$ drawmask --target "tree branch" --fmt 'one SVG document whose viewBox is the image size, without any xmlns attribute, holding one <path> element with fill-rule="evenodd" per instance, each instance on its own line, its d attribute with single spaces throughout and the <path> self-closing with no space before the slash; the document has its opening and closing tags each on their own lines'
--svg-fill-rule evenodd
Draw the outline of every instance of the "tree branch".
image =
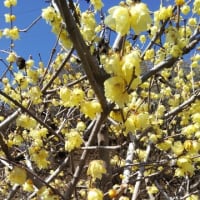
<svg viewBox="0 0 200 200">
<path fill-rule="evenodd" d="M 71 40 L 78 54 L 81 61 L 86 74 L 91 85 L 101 105 L 103 110 L 107 110 L 107 103 L 106 99 L 104 95 L 103 84 L 104 80 L 103 80 L 101 75 L 99 66 L 96 59 L 91 54 L 87 45 L 86 45 L 84 40 L 78 28 L 70 11 L 65 0 L 55 0 L 55 1 L 63 19 L 64 23 L 66 24 L 66 28 L 69 34 Z"/>
</svg>

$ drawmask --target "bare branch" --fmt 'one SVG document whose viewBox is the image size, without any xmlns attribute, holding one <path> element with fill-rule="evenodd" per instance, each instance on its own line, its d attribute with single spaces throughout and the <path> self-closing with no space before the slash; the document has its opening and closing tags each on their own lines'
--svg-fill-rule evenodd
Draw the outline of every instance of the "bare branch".
<svg viewBox="0 0 200 200">
<path fill-rule="evenodd" d="M 176 115 L 180 112 L 181 112 L 187 107 L 193 103 L 196 99 L 200 98 L 200 91 L 198 91 L 187 100 L 181 104 L 177 107 L 170 111 L 164 115 L 164 118 L 167 119 L 171 116 Z"/>
</svg>

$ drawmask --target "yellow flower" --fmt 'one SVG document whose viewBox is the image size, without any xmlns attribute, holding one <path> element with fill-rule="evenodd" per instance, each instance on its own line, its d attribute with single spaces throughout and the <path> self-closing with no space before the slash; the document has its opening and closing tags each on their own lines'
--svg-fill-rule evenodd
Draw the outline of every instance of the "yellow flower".
<svg viewBox="0 0 200 200">
<path fill-rule="evenodd" d="M 138 114 L 137 113 L 133 114 L 130 115 L 127 119 L 125 123 L 126 131 L 127 132 L 134 132 L 136 130 L 141 130 L 147 128 L 149 125 L 149 116 L 148 112 L 142 112 Z"/>
<path fill-rule="evenodd" d="M 44 187 L 41 187 L 37 193 L 37 194 L 40 198 L 38 199 L 47 200 L 60 200 L 59 196 L 58 195 L 54 195 L 50 188 L 47 188 L 46 186 L 42 186 Z"/>
<path fill-rule="evenodd" d="M 152 20 L 150 14 L 150 12 L 146 4 L 142 3 L 135 3 L 137 4 L 133 4 L 130 9 L 131 19 L 131 25 L 136 35 L 141 34 L 139 33 L 147 30 L 149 25 L 151 24 Z"/>
<path fill-rule="evenodd" d="M 39 78 L 39 72 L 31 69 L 29 68 L 27 69 L 27 73 L 28 81 L 31 83 L 36 84 Z"/>
<path fill-rule="evenodd" d="M 198 13 L 196 14 L 200 15 L 200 0 L 195 0 L 193 4 L 193 13 Z"/>
<path fill-rule="evenodd" d="M 105 24 L 111 28 L 112 29 L 121 34 L 122 36 L 128 33 L 130 29 L 131 20 L 130 18 L 130 14 L 128 8 L 129 7 L 118 6 L 114 6 L 108 10 L 109 15 L 105 18 Z"/>
<path fill-rule="evenodd" d="M 199 200 L 199 196 L 197 195 L 191 194 L 193 195 L 191 195 L 184 200 Z"/>
<path fill-rule="evenodd" d="M 4 2 L 4 6 L 10 8 L 12 6 L 16 6 L 17 2 L 17 0 L 5 0 Z"/>
<path fill-rule="evenodd" d="M 59 95 L 62 101 L 63 106 L 65 106 L 66 107 L 70 105 L 70 100 L 69 102 L 72 93 L 70 89 L 66 87 L 62 87 L 59 92 Z"/>
<path fill-rule="evenodd" d="M 86 125 L 83 121 L 79 121 L 76 126 L 76 129 L 79 131 L 84 131 L 86 129 Z"/>
<path fill-rule="evenodd" d="M 9 53 L 8 58 L 7 56 L 6 61 L 12 63 L 10 62 L 15 62 L 17 57 L 15 53 L 14 52 L 10 52 L 12 53 Z"/>
<path fill-rule="evenodd" d="M 15 21 L 16 17 L 15 15 L 7 14 L 5 14 L 4 17 L 5 17 L 5 21 L 8 23 L 13 22 L 11 21 Z"/>
<path fill-rule="evenodd" d="M 12 29 L 5 28 L 3 32 L 3 35 L 7 37 L 7 38 L 11 38 L 11 39 L 15 40 L 19 39 L 19 31 L 17 27 L 13 27 Z"/>
<path fill-rule="evenodd" d="M 126 86 L 125 82 L 123 78 L 119 76 L 115 76 L 108 79 L 104 82 L 105 94 L 105 95 L 110 101 L 114 102 L 120 107 L 122 107 L 128 100 L 128 93 L 126 91 Z"/>
<path fill-rule="evenodd" d="M 21 114 L 17 119 L 16 121 L 16 125 L 27 129 L 31 129 L 36 127 L 37 125 L 37 124 L 36 120 L 31 117 L 30 117 L 25 114 Z"/>
<path fill-rule="evenodd" d="M 129 53 L 130 54 L 125 55 L 123 59 L 122 72 L 123 77 L 126 81 L 128 84 L 131 80 L 133 75 L 138 76 L 140 76 L 141 71 L 140 64 L 141 63 L 140 52 L 136 50 L 133 51 Z"/>
<path fill-rule="evenodd" d="M 100 179 L 101 179 L 103 174 L 107 173 L 106 172 L 105 164 L 103 160 L 94 160 L 90 162 L 87 170 L 87 175 L 89 175 L 93 178 L 94 182 L 97 178 Z"/>
<path fill-rule="evenodd" d="M 102 110 L 100 103 L 95 100 L 91 101 L 84 101 L 79 105 L 81 106 L 80 111 L 84 114 L 91 119 L 93 119 L 99 114 L 103 111 Z"/>
<path fill-rule="evenodd" d="M 192 119 L 193 123 L 196 123 L 200 124 L 200 113 L 196 113 L 192 115 Z"/>
<path fill-rule="evenodd" d="M 42 149 L 41 150 L 40 149 L 38 153 L 37 151 L 31 154 L 31 153 L 30 151 L 31 158 L 35 163 L 38 167 L 40 169 L 44 169 L 48 167 L 49 161 L 47 160 L 49 155 L 49 154 L 46 150 Z"/>
<path fill-rule="evenodd" d="M 33 103 L 34 104 L 38 104 L 42 102 L 41 96 L 42 98 L 42 93 L 39 87 L 38 86 L 34 86 L 33 88 L 32 86 L 28 93 L 29 96 Z"/>
<path fill-rule="evenodd" d="M 148 49 L 145 54 L 144 59 L 145 60 L 149 60 L 153 59 L 155 54 L 154 49 Z"/>
<path fill-rule="evenodd" d="M 33 183 L 31 179 L 28 179 L 23 185 L 23 190 L 29 192 L 33 192 L 34 191 L 34 187 Z"/>
<path fill-rule="evenodd" d="M 101 0 L 92 0 L 90 1 L 92 5 L 93 5 L 95 10 L 100 10 L 104 5 Z"/>
<path fill-rule="evenodd" d="M 89 189 L 87 197 L 87 200 L 103 200 L 103 192 L 100 190 L 96 188 L 91 188 L 93 189 Z"/>
<path fill-rule="evenodd" d="M 71 131 L 67 134 L 66 138 L 67 136 L 67 141 L 65 143 L 65 150 L 69 152 L 70 152 L 76 148 L 78 148 L 82 145 L 83 141 L 83 140 L 79 132 L 75 131 Z"/>
<path fill-rule="evenodd" d="M 73 88 L 72 94 L 70 99 L 71 103 L 71 106 L 79 106 L 79 105 L 84 99 L 84 94 L 83 90 L 79 88 L 75 88 L 74 90 Z"/>
<path fill-rule="evenodd" d="M 166 151 L 170 149 L 172 145 L 172 140 L 168 139 L 163 142 L 156 145 L 156 146 L 158 149 Z"/>
<path fill-rule="evenodd" d="M 153 184 L 154 185 L 148 186 L 147 185 L 147 190 L 148 194 L 155 194 L 159 192 L 158 188 Z"/>
<path fill-rule="evenodd" d="M 183 170 L 184 174 L 194 175 L 193 174 L 195 169 L 192 163 L 191 159 L 185 156 L 182 156 L 178 158 L 177 163 L 178 167 L 179 167 Z"/>
<path fill-rule="evenodd" d="M 37 128 L 39 129 L 34 129 L 30 130 L 30 131 L 29 135 L 34 139 L 41 139 L 42 137 L 45 138 L 48 133 L 48 130 L 45 128 Z"/>
<path fill-rule="evenodd" d="M 119 53 L 114 53 L 110 55 L 102 55 L 101 58 L 101 63 L 102 63 L 104 68 L 107 73 L 117 75 L 121 75 L 121 62 L 122 64 L 121 59 Z"/>
<path fill-rule="evenodd" d="M 185 3 L 185 0 L 175 0 L 176 5 L 181 6 Z"/>
<path fill-rule="evenodd" d="M 185 15 L 187 15 L 190 11 L 190 6 L 185 4 L 181 7 L 181 12 Z"/>
<path fill-rule="evenodd" d="M 178 156 L 182 154 L 184 150 L 184 147 L 181 141 L 178 141 L 174 142 L 174 143 L 171 148 L 173 152 L 174 153 Z"/>
<path fill-rule="evenodd" d="M 170 54 L 174 57 L 176 58 L 182 55 L 182 51 L 180 47 L 177 45 L 173 45 L 170 51 Z"/>
<path fill-rule="evenodd" d="M 197 22 L 196 18 L 189 18 L 188 23 L 190 26 L 196 26 L 197 24 Z"/>
<path fill-rule="evenodd" d="M 146 42 L 146 36 L 144 35 L 140 35 L 139 39 L 142 44 Z"/>
<path fill-rule="evenodd" d="M 46 20 L 48 22 L 49 22 L 53 21 L 57 14 L 56 15 L 55 9 L 51 6 L 48 7 L 43 9 L 42 10 L 42 18 Z"/>
<path fill-rule="evenodd" d="M 95 32 L 96 24 L 94 13 L 87 11 L 88 12 L 83 12 L 81 16 L 81 32 L 83 36 L 86 41 L 90 41 L 94 40 L 95 36 Z"/>
<path fill-rule="evenodd" d="M 25 170 L 21 168 L 17 167 L 14 167 L 12 171 L 10 173 L 8 178 L 11 183 L 14 184 L 20 184 L 20 185 L 24 184 L 27 178 L 27 175 Z"/>
<path fill-rule="evenodd" d="M 186 138 L 189 138 L 193 136 L 193 134 L 199 129 L 193 124 L 189 124 L 189 125 L 183 128 L 182 133 L 188 137 Z M 194 118 L 193 119 L 194 121 Z"/>
</svg>

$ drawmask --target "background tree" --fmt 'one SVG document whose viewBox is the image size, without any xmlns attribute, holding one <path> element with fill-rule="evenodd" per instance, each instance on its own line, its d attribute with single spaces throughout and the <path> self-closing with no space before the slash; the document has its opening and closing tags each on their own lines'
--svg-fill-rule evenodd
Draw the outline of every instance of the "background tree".
<svg viewBox="0 0 200 200">
<path fill-rule="evenodd" d="M 125 200 L 130 199 L 199 199 L 200 193 L 199 183 L 200 173 L 200 100 L 199 63 L 200 59 L 199 48 L 200 35 L 199 24 L 200 0 L 189 1 L 179 0 L 165 2 L 161 0 L 159 11 L 150 11 L 147 4 L 138 1 L 123 1 L 108 10 L 107 16 L 103 11 L 103 2 L 99 0 L 88 1 L 88 10 L 81 10 L 82 0 L 78 3 L 71 0 L 55 0 L 47 7 L 42 10 L 41 17 L 35 20 L 30 26 L 37 25 L 37 21 L 43 18 L 52 28 L 52 32 L 58 37 L 47 64 L 41 61 L 36 64 L 32 58 L 26 60 L 15 51 L 15 42 L 20 36 L 21 31 L 15 24 L 15 16 L 13 12 L 13 7 L 17 6 L 17 0 L 5 0 L 4 5 L 10 12 L 4 16 L 9 28 L 3 28 L 0 32 L 1 37 L 7 37 L 10 41 L 9 51 L 1 49 L 7 56 L 1 59 L 1 86 L 0 95 L 1 107 L 0 140 L 0 160 L 1 172 L 0 187 L 2 199 L 86 199 L 90 200 L 113 199 Z"/>
</svg>

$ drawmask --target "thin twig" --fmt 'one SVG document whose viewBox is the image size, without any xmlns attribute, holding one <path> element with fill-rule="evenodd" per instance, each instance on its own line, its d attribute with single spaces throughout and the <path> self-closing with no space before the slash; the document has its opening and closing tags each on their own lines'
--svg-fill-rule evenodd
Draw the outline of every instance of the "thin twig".
<svg viewBox="0 0 200 200">
<path fill-rule="evenodd" d="M 6 98 L 13 103 L 18 107 L 22 109 L 21 110 L 29 115 L 33 118 L 39 123 L 43 126 L 48 129 L 48 131 L 58 138 L 61 142 L 64 142 L 64 140 L 62 136 L 58 134 L 47 124 L 43 122 L 43 120 L 36 116 L 34 113 L 27 109 L 21 104 L 17 101 L 15 100 L 11 97 L 2 91 L 0 89 L 0 95 L 4 96 Z"/>
<path fill-rule="evenodd" d="M 44 91 L 46 91 L 49 86 L 50 88 L 50 86 L 57 77 L 61 71 L 64 67 L 66 63 L 69 59 L 71 55 L 74 50 L 73 47 L 68 53 L 66 57 L 63 61 L 58 69 L 53 75 L 47 84 L 43 87 L 41 91 L 44 93 L 46 92 Z"/>
<path fill-rule="evenodd" d="M 40 16 L 36 18 L 27 28 L 20 30 L 18 31 L 22 32 L 26 32 L 30 30 L 42 17 L 43 16 Z"/>
</svg>

